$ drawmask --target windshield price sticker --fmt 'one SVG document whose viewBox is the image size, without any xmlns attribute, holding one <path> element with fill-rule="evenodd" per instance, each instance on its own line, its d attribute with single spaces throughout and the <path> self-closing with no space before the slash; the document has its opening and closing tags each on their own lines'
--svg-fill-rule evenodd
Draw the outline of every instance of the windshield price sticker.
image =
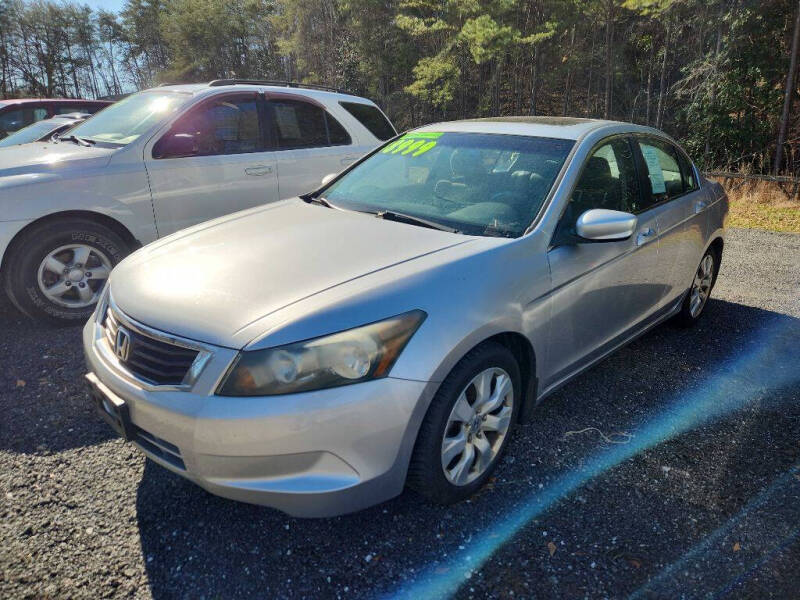
<svg viewBox="0 0 800 600">
<path fill-rule="evenodd" d="M 380 153 L 389 154 L 395 154 L 408 155 L 416 157 L 427 152 L 436 146 L 436 140 L 443 134 L 439 132 L 411 132 L 403 136 L 382 149 Z"/>
</svg>

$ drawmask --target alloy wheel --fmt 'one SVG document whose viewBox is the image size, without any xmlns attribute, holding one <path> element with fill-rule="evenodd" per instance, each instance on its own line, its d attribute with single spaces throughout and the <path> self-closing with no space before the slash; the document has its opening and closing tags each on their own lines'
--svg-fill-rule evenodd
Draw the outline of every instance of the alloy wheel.
<svg viewBox="0 0 800 600">
<path fill-rule="evenodd" d="M 462 391 L 452 409 L 446 425 L 441 447 L 441 463 L 447 480 L 454 485 L 461 486 L 468 484 L 478 478 L 491 466 L 498 454 L 509 429 L 513 412 L 514 392 L 511 378 L 505 370 L 493 366 L 476 375 Z"/>
<path fill-rule="evenodd" d="M 697 318 L 702 310 L 710 294 L 714 273 L 714 258 L 710 252 L 703 257 L 695 275 L 690 293 L 689 311 L 692 318 Z"/>
<path fill-rule="evenodd" d="M 48 299 L 55 304 L 69 308 L 85 308 L 97 302 L 105 281 L 111 272 L 112 266 L 110 259 L 98 249 L 84 244 L 70 244 L 56 248 L 45 257 L 39 267 L 37 277 L 39 288 Z"/>
</svg>

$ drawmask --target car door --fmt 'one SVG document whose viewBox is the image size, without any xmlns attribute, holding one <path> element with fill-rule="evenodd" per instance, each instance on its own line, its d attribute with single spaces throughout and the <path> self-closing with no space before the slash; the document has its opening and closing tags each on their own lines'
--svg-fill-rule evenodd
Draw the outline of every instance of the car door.
<svg viewBox="0 0 800 600">
<path fill-rule="evenodd" d="M 277 170 L 267 126 L 263 98 L 255 92 L 238 92 L 213 96 L 179 116 L 163 135 L 157 136 L 145 146 L 145 163 L 149 179 L 158 232 L 162 236 L 199 222 L 278 199 Z"/>
<path fill-rule="evenodd" d="M 625 136 L 616 136 L 602 141 L 596 146 L 585 164 L 561 218 L 547 255 L 552 280 L 551 315 L 548 331 L 547 368 L 541 370 L 551 375 L 541 385 L 547 387 L 564 379 L 625 339 L 630 332 L 653 315 L 663 294 L 663 287 L 654 273 L 657 258 L 657 224 L 654 213 L 643 204 L 640 192 L 640 179 L 635 164 L 631 140 Z M 600 208 L 637 214 L 637 226 L 633 235 L 627 239 L 615 241 L 590 241 L 577 237 L 575 223 L 585 211 Z"/>
<path fill-rule="evenodd" d="M 279 197 L 283 199 L 307 193 L 316 189 L 327 174 L 337 173 L 356 160 L 361 154 L 348 131 L 321 105 L 306 99 L 280 94 L 271 94 L 268 103 L 275 140 L 279 187 Z"/>
<path fill-rule="evenodd" d="M 637 136 L 635 146 L 636 157 L 642 174 L 642 187 L 645 198 L 652 206 L 657 215 L 659 238 L 659 257 L 656 269 L 660 279 L 665 285 L 661 304 L 671 304 L 688 289 L 703 250 L 706 226 L 706 198 L 700 190 L 694 173 L 689 171 L 688 159 L 669 141 L 653 136 Z"/>
</svg>

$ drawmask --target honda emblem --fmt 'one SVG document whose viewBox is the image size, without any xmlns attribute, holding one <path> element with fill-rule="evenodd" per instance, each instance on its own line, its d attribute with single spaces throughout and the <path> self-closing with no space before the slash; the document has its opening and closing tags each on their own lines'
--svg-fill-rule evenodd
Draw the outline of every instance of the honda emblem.
<svg viewBox="0 0 800 600">
<path fill-rule="evenodd" d="M 125 362 L 128 360 L 130 354 L 131 338 L 130 333 L 124 328 L 120 326 L 117 331 L 115 341 L 114 353 L 120 361 Z"/>
</svg>

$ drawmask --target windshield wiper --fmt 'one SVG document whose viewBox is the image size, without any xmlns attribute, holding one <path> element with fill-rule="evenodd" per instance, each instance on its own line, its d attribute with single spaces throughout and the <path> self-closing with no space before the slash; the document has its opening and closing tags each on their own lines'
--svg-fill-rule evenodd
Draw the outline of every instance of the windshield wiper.
<svg viewBox="0 0 800 600">
<path fill-rule="evenodd" d="M 59 141 L 71 141 L 79 145 L 87 147 L 93 146 L 96 143 L 92 140 L 83 138 L 73 135 L 63 137 L 59 136 Z"/>
<path fill-rule="evenodd" d="M 336 208 L 332 204 L 323 197 L 321 196 L 317 196 L 305 195 L 300 198 L 307 203 L 314 203 L 329 208 Z"/>
<path fill-rule="evenodd" d="M 511 238 L 515 236 L 507 230 L 498 228 L 490 225 L 485 228 L 481 235 L 489 237 L 496 237 Z"/>
<path fill-rule="evenodd" d="M 448 232 L 453 233 L 459 233 L 459 230 L 437 222 L 406 214 L 385 210 L 383 211 L 379 211 L 374 213 L 376 217 L 388 220 L 416 225 Z"/>
</svg>

